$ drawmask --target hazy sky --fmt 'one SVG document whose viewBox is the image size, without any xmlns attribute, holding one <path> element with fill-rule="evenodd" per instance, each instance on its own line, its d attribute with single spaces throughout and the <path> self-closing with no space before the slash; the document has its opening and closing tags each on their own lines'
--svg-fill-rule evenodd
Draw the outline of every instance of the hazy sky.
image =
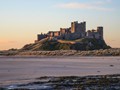
<svg viewBox="0 0 120 90">
<path fill-rule="evenodd" d="M 0 0 L 0 50 L 12 48 L 20 48 L 26 44 L 31 43 L 33 43 L 35 39 L 36 41 L 37 35 L 37 34 L 42 32 L 45 33 L 49 31 L 55 30 L 55 31 L 59 30 L 60 27 L 69 27 L 71 22 L 73 21 L 77 21 L 81 22 L 82 21 L 86 21 L 87 23 L 87 30 L 90 29 L 96 29 L 98 25 L 99 26 L 103 26 L 104 28 L 104 37 L 107 44 L 113 47 L 119 47 L 120 49 L 120 0 Z"/>
</svg>

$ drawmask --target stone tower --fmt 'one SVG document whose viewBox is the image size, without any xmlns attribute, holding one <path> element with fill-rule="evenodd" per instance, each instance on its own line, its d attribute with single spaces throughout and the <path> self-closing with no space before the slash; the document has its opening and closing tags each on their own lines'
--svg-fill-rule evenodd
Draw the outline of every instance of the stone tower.
<svg viewBox="0 0 120 90">
<path fill-rule="evenodd" d="M 97 32 L 99 33 L 100 39 L 103 39 L 103 27 L 97 27 Z"/>
<path fill-rule="evenodd" d="M 80 22 L 82 23 L 78 23 L 76 26 L 76 32 L 79 33 L 85 33 L 86 31 L 86 22 Z"/>
<path fill-rule="evenodd" d="M 76 29 L 76 27 L 78 23 L 77 21 L 73 22 L 71 24 L 71 33 L 75 33 Z"/>
<path fill-rule="evenodd" d="M 76 33 L 74 32 L 81 33 L 85 33 L 86 31 L 86 22 L 83 22 L 79 23 L 76 21 L 77 22 L 72 22 L 71 25 L 71 33 Z"/>
</svg>

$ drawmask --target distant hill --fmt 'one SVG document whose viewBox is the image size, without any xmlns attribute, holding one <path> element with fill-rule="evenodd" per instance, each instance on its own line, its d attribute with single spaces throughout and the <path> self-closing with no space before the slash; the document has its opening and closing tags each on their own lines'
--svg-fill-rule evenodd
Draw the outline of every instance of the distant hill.
<svg viewBox="0 0 120 90">
<path fill-rule="evenodd" d="M 96 39 L 84 38 L 71 41 L 67 40 L 69 41 L 65 40 L 51 40 L 47 38 L 45 39 L 43 39 L 37 42 L 32 44 L 28 44 L 26 45 L 22 48 L 21 49 L 22 51 L 26 50 L 35 51 L 44 50 L 48 51 L 57 50 L 94 50 L 103 49 L 107 49 L 111 47 L 109 45 L 108 47 L 104 40 L 98 39 Z"/>
</svg>

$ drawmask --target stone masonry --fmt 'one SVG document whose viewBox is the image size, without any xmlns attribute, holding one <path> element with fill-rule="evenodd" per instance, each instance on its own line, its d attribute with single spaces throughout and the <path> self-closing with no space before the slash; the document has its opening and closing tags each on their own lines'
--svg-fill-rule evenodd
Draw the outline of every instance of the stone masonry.
<svg viewBox="0 0 120 90">
<path fill-rule="evenodd" d="M 45 38 L 57 39 L 68 40 L 74 40 L 82 38 L 90 38 L 103 39 L 103 27 L 99 26 L 101 27 L 97 27 L 97 30 L 94 30 L 94 29 L 86 31 L 86 22 L 77 23 L 79 22 L 77 21 L 73 22 L 71 22 L 71 27 L 67 28 L 60 28 L 60 30 L 58 31 L 50 31 L 46 34 L 38 34 L 38 38 L 37 41 L 39 41 Z"/>
</svg>

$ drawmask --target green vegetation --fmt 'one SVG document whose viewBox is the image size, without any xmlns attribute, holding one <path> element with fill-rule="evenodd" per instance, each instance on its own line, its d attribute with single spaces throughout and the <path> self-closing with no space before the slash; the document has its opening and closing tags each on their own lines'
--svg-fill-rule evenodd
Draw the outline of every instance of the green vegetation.
<svg viewBox="0 0 120 90">
<path fill-rule="evenodd" d="M 26 50 L 35 51 L 44 50 L 48 51 L 49 49 L 49 51 L 56 50 L 94 50 L 103 49 L 107 49 L 111 47 L 107 46 L 105 42 L 103 41 L 105 40 L 96 39 L 82 38 L 83 39 L 73 40 L 75 41 L 60 40 L 56 41 L 58 40 L 53 40 L 45 39 L 40 41 L 36 43 L 30 44 L 25 45 L 21 50 Z"/>
</svg>

